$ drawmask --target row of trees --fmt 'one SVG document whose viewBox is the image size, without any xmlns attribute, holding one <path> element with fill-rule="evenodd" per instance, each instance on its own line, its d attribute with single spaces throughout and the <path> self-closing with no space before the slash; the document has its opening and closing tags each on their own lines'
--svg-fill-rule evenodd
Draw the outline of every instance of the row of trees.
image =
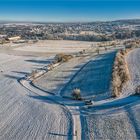
<svg viewBox="0 0 140 140">
<path fill-rule="evenodd" d="M 123 31 L 125 30 L 120 30 L 120 31 L 110 34 L 93 35 L 85 35 L 87 34 L 83 35 L 76 35 L 62 36 L 63 39 L 69 40 L 73 40 L 88 41 L 112 41 L 118 39 L 127 39 L 131 38 L 140 37 L 140 30 L 136 30 L 132 31 L 127 30 Z"/>
<path fill-rule="evenodd" d="M 127 48 L 135 48 L 140 47 L 140 39 L 135 39 L 133 40 L 132 40 L 124 42 L 124 44 L 126 47 Z"/>
</svg>

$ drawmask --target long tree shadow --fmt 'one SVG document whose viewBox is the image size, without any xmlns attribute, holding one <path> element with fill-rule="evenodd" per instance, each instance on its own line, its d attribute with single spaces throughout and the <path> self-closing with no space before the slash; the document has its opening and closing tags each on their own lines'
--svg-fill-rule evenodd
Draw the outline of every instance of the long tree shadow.
<svg viewBox="0 0 140 140">
<path fill-rule="evenodd" d="M 11 79 L 19 80 L 21 77 L 17 76 L 9 75 L 10 74 L 5 74 L 4 76 Z"/>
<path fill-rule="evenodd" d="M 70 99 L 65 98 L 65 100 L 63 97 L 59 97 L 54 95 L 48 95 L 44 96 L 34 95 L 29 95 L 27 96 L 36 100 L 38 100 L 45 103 L 51 103 L 49 104 L 53 103 L 54 105 L 54 102 L 58 104 L 64 105 L 67 106 L 83 106 L 84 104 L 84 102 Z"/>
<path fill-rule="evenodd" d="M 85 107 L 81 107 L 81 113 L 84 114 L 84 113 L 88 115 L 94 115 L 92 114 L 102 115 L 106 115 L 120 110 L 126 108 L 130 108 L 132 106 L 137 105 L 140 99 L 140 97 L 138 96 L 132 96 L 134 95 L 130 96 L 120 99 L 114 100 L 110 102 L 103 103 L 100 105 L 94 105 L 93 103 L 93 106 L 90 106 L 86 108 Z M 102 113 L 100 113 L 100 111 L 105 111 Z"/>
<path fill-rule="evenodd" d="M 17 71 L 11 71 L 18 74 L 26 75 L 30 73 L 29 72 Z"/>
<path fill-rule="evenodd" d="M 49 64 L 52 60 L 53 59 L 47 60 L 37 60 L 31 59 L 33 60 L 25 60 L 25 61 L 33 63 L 42 64 Z"/>
<path fill-rule="evenodd" d="M 139 124 L 140 120 L 137 119 L 140 119 L 139 115 L 140 115 L 140 108 L 139 106 L 139 111 L 135 110 L 134 111 L 133 105 L 132 107 L 126 108 L 127 107 L 124 108 L 127 113 L 128 116 L 131 124 L 134 129 L 136 134 L 137 140 L 140 140 L 140 122 Z M 138 115 L 135 114 L 139 113 Z"/>
</svg>

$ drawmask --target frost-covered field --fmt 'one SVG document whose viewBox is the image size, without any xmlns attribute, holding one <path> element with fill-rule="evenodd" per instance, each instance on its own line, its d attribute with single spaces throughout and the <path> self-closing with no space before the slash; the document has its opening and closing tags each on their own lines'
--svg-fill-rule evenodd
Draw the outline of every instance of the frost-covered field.
<svg viewBox="0 0 140 140">
<path fill-rule="evenodd" d="M 96 57 L 93 57 L 79 72 L 75 74 L 69 83 L 63 89 L 61 94 L 65 96 L 71 96 L 72 91 L 74 88 L 78 88 L 82 91 L 81 92 L 82 97 L 90 97 L 88 98 L 94 97 L 95 100 L 100 100 L 104 98 L 110 97 L 110 87 L 112 68 L 116 52 L 110 52 L 108 53 L 102 54 Z"/>
<path fill-rule="evenodd" d="M 45 62 L 44 61 L 45 58 L 27 57 L 10 55 L 4 54 L 0 54 L 0 70 L 4 72 L 0 72 L 0 140 L 33 140 L 31 139 L 38 140 L 62 140 L 71 139 L 71 135 L 70 135 L 72 127 L 71 120 L 71 116 L 66 108 L 51 101 L 44 100 L 40 98 L 32 92 L 24 88 L 19 84 L 17 80 L 22 77 L 33 69 L 42 67 Z"/>
<path fill-rule="evenodd" d="M 98 139 L 104 140 L 108 139 L 109 140 L 139 140 L 140 138 L 140 97 L 138 96 L 128 96 L 129 94 L 133 94 L 134 92 L 135 87 L 140 84 L 140 77 L 139 79 L 140 73 L 140 49 L 136 49 L 134 50 L 128 54 L 127 58 L 128 66 L 130 71 L 131 77 L 131 79 L 125 87 L 123 93 L 125 95 L 115 100 L 109 101 L 111 102 L 105 101 L 103 102 L 99 105 L 91 107 L 88 109 L 82 109 L 81 112 L 81 121 L 83 122 L 83 126 L 84 126 L 82 130 L 83 132 L 82 139 L 91 140 L 95 139 L 96 140 L 100 140 Z M 126 97 L 124 96 L 127 95 Z"/>
<path fill-rule="evenodd" d="M 106 98 L 110 96 L 110 84 L 112 68 L 113 63 L 115 55 L 115 52 L 109 52 L 109 53 L 98 55 L 100 56 L 94 57 L 90 60 L 89 57 L 85 58 L 75 58 L 67 63 L 65 63 L 52 71 L 49 72 L 44 76 L 35 82 L 35 85 L 40 88 L 42 88 L 42 89 L 56 94 L 61 91 L 61 95 L 70 97 L 73 89 L 76 88 L 80 88 L 82 97 L 88 97 L 95 96 L 100 98 Z"/>
<path fill-rule="evenodd" d="M 104 140 L 108 139 L 109 140 L 122 140 L 126 139 L 133 140 L 139 140 L 140 138 L 140 117 L 139 119 L 140 111 L 140 97 L 133 96 L 131 97 L 130 97 L 122 99 L 118 99 L 118 101 L 113 101 L 110 103 L 102 104 L 98 106 L 90 107 L 92 108 L 88 109 L 81 110 L 81 120 L 83 124 L 82 134 L 82 139 L 91 140 L 95 139 L 96 140 L 100 139 Z"/>
<path fill-rule="evenodd" d="M 59 94 L 66 83 L 69 82 L 69 81 L 80 68 L 83 65 L 88 61 L 89 61 L 89 57 L 77 57 L 79 58 L 74 58 L 69 61 L 70 62 L 64 63 L 61 65 L 55 68 L 54 70 L 50 71 L 34 82 L 34 85 L 41 89 L 43 89 L 43 90 L 51 92 L 55 94 Z"/>
<path fill-rule="evenodd" d="M 84 49 L 90 48 L 91 46 L 91 44 L 96 44 L 91 42 L 77 41 L 70 41 L 58 40 L 60 41 L 56 40 L 49 40 L 47 41 L 40 41 L 34 44 L 30 44 L 30 45 L 28 44 L 22 47 L 16 48 L 13 50 L 22 51 L 37 52 L 55 53 L 71 53 L 80 51 Z"/>
<path fill-rule="evenodd" d="M 53 41 L 45 41 L 42 43 L 42 41 L 30 46 L 24 46 L 8 47 L 2 51 L 0 49 L 0 125 L 0 140 L 68 140 L 95 140 L 136 140 L 140 139 L 140 96 L 124 96 L 115 99 L 111 98 L 110 87 L 111 89 L 111 75 L 113 63 L 116 52 L 114 49 L 106 52 L 102 50 L 101 54 L 96 56 L 91 52 L 85 56 L 75 57 L 69 61 L 60 65 L 33 82 L 34 86 L 27 80 L 23 80 L 24 85 L 18 80 L 33 70 L 42 68 L 48 64 L 53 58 L 56 52 L 76 52 L 89 47 L 92 45 L 88 42 L 81 42 Z M 124 95 L 133 94 L 136 86 L 140 84 L 140 49 L 136 49 L 128 54 L 127 59 L 129 69 L 131 75 L 131 79 L 123 90 Z M 93 106 L 87 107 L 83 101 L 78 101 L 60 97 L 62 96 L 71 96 L 72 88 L 80 88 L 82 96 L 89 99 L 94 100 Z M 55 96 L 43 91 L 48 91 L 56 94 Z M 44 51 L 43 48 L 46 42 L 50 46 L 45 46 Z M 76 130 L 78 136 L 74 135 Z M 53 48 L 51 51 L 50 47 Z"/>
</svg>

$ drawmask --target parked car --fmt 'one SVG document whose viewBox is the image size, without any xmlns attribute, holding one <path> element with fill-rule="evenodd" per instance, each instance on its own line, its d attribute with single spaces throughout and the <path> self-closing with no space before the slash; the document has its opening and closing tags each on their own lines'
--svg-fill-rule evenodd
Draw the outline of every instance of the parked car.
<svg viewBox="0 0 140 140">
<path fill-rule="evenodd" d="M 85 105 L 92 105 L 94 103 L 90 100 L 86 100 L 85 103 Z"/>
<path fill-rule="evenodd" d="M 140 84 L 139 86 L 137 86 L 136 90 L 135 88 L 135 93 L 136 95 L 140 95 Z"/>
</svg>

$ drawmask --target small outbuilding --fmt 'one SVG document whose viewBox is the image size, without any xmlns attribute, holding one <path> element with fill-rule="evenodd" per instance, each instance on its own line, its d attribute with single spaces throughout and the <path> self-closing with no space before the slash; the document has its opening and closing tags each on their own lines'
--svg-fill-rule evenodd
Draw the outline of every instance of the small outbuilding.
<svg viewBox="0 0 140 140">
<path fill-rule="evenodd" d="M 14 36 L 16 37 L 11 37 L 7 39 L 10 41 L 16 41 L 21 39 L 21 37 L 19 36 Z"/>
</svg>

